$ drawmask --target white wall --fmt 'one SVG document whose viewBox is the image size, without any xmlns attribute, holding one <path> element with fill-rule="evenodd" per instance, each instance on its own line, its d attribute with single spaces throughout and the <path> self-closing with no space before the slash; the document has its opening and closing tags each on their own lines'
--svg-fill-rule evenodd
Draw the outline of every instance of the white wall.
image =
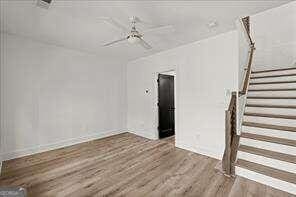
<svg viewBox="0 0 296 197">
<path fill-rule="evenodd" d="M 259 69 L 277 68 L 284 67 L 289 67 L 293 65 L 296 61 L 296 1 L 259 13 L 255 15 L 251 16 L 251 29 L 252 35 L 256 44 L 256 49 L 254 59 L 254 68 Z"/>
<path fill-rule="evenodd" d="M 105 136 L 123 131 L 126 123 L 125 116 L 125 95 L 126 91 L 125 86 L 125 67 L 120 63 L 104 61 L 96 56 L 76 51 L 34 41 L 20 37 L 1 33 L 1 155 L 3 159 L 7 159 L 23 155 L 63 146 Z"/>
<path fill-rule="evenodd" d="M 128 131 L 153 139 L 157 138 L 157 128 L 158 124 L 157 117 L 157 73 L 175 69 L 176 75 L 176 146 L 221 159 L 224 149 L 224 112 L 229 103 L 230 90 L 237 90 L 238 78 L 237 80 L 238 66 L 238 54 L 237 31 L 231 31 L 211 38 L 176 48 L 130 62 L 127 66 L 127 127 Z M 150 90 L 148 94 L 145 93 L 146 88 Z"/>
</svg>

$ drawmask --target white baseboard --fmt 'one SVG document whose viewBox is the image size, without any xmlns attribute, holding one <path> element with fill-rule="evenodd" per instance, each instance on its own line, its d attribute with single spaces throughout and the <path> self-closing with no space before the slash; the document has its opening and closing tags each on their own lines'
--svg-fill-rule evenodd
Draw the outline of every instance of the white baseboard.
<svg viewBox="0 0 296 197">
<path fill-rule="evenodd" d="M 220 152 L 220 151 L 215 150 L 207 148 L 200 148 L 202 147 L 197 148 L 190 146 L 184 145 L 186 144 L 176 142 L 175 145 L 176 147 L 187 150 L 193 152 L 203 155 L 213 158 L 220 160 L 222 159 Z"/>
<path fill-rule="evenodd" d="M 157 140 L 158 139 L 155 135 L 154 136 L 152 132 L 144 132 L 146 133 L 142 132 L 137 132 L 139 131 L 136 132 L 132 130 L 129 130 L 128 128 L 128 132 L 131 133 L 132 133 L 139 136 L 149 139 L 153 140 Z"/>
<path fill-rule="evenodd" d="M 196 151 L 197 153 L 210 157 L 220 160 L 222 160 L 222 155 L 219 153 L 221 152 L 216 150 L 204 148 L 197 148 Z"/>
<path fill-rule="evenodd" d="M 126 132 L 124 131 L 109 131 L 107 132 L 101 133 L 75 138 L 59 141 L 59 142 L 42 145 L 37 146 L 35 147 L 18 150 L 16 150 L 11 152 L 1 153 L 0 155 L 0 159 L 1 157 L 3 162 L 4 161 L 16 158 L 34 154 L 43 152 L 56 149 L 65 147 L 85 142 L 110 136 Z"/>
</svg>

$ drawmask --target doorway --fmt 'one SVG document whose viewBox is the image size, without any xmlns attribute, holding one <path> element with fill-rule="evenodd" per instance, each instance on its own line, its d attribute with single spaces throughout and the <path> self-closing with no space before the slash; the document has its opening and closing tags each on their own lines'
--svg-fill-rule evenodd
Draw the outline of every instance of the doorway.
<svg viewBox="0 0 296 197">
<path fill-rule="evenodd" d="M 161 139 L 166 137 L 173 136 L 175 133 L 175 111 L 174 90 L 174 76 L 170 75 L 162 74 L 158 74 L 158 122 L 159 120 L 158 126 L 159 138 Z"/>
</svg>

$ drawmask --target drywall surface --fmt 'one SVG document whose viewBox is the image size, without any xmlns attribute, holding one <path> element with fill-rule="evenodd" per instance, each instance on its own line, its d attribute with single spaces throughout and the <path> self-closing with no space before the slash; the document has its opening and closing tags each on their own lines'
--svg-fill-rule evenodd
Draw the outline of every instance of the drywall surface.
<svg viewBox="0 0 296 197">
<path fill-rule="evenodd" d="M 25 38 L 1 33 L 1 155 L 4 160 L 24 155 L 64 146 L 106 136 L 123 131 L 125 127 L 125 92 L 125 66 L 120 63 L 104 61 L 95 56 L 80 52 L 38 42 Z"/>
<path fill-rule="evenodd" d="M 255 15 L 251 16 L 251 31 L 256 45 L 256 49 L 254 59 L 254 69 L 266 69 L 273 68 L 288 67 L 295 66 L 296 58 L 296 1 L 259 13 Z"/>
<path fill-rule="evenodd" d="M 157 74 L 167 71 L 174 70 L 176 74 L 176 99 L 175 103 L 176 111 L 175 113 L 176 119 L 175 125 L 176 129 L 176 146 L 182 148 L 217 158 L 221 159 L 224 149 L 224 120 L 225 110 L 228 106 L 230 95 L 232 90 L 237 90 L 238 79 L 237 75 L 238 71 L 238 40 L 236 31 L 232 31 L 211 38 L 186 45 L 127 63 L 127 130 L 148 138 L 154 139 L 158 138 L 158 133 L 157 128 L 158 124 L 157 115 L 158 111 L 157 104 Z M 149 90 L 147 94 L 145 90 Z"/>
</svg>

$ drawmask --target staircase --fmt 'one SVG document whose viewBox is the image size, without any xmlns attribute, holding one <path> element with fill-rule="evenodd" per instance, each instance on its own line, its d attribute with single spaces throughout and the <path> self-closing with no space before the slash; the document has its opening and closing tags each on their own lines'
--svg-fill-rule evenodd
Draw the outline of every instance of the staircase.
<svg viewBox="0 0 296 197">
<path fill-rule="evenodd" d="M 251 72 L 246 105 L 243 119 L 241 136 L 237 154 L 237 160 L 235 166 L 235 173 L 240 176 L 268 185 L 273 187 L 296 195 L 296 68 L 287 68 L 283 69 L 279 69 L 256 71 Z"/>
</svg>

